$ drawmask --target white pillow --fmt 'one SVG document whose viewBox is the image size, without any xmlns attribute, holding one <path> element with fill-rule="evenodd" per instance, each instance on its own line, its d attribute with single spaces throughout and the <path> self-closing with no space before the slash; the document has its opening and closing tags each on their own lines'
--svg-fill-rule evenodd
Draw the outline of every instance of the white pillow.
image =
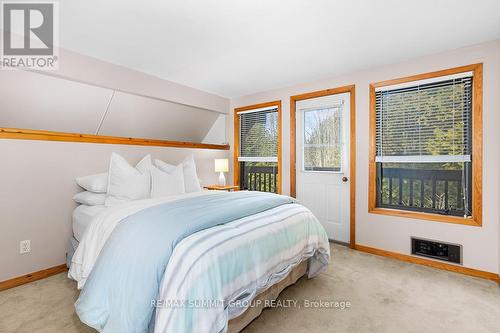
<svg viewBox="0 0 500 333">
<path fill-rule="evenodd" d="M 102 173 L 81 177 L 77 177 L 76 180 L 77 184 L 86 190 L 91 192 L 98 193 L 106 193 L 108 185 L 108 173 Z"/>
<path fill-rule="evenodd" d="M 201 191 L 202 189 L 197 175 L 195 162 L 192 155 L 186 158 L 185 158 L 183 162 L 181 163 L 183 167 L 184 181 L 185 191 L 186 193 L 193 192 Z M 172 165 L 157 159 L 155 161 L 156 166 L 161 170 L 170 173 L 176 167 Z"/>
<path fill-rule="evenodd" d="M 151 177 L 152 181 L 151 198 L 164 197 L 173 195 L 185 193 L 183 167 L 182 163 L 176 167 L 173 168 L 171 172 L 167 172 L 163 171 L 158 168 L 153 166 L 151 169 Z"/>
<path fill-rule="evenodd" d="M 106 196 L 105 205 L 110 206 L 128 201 L 149 198 L 151 190 L 151 180 L 150 171 L 152 166 L 150 154 L 145 157 L 137 164 L 135 168 L 131 166 L 125 159 L 116 153 L 112 153 L 110 162 L 107 194 Z"/>
<path fill-rule="evenodd" d="M 85 192 L 80 192 L 75 195 L 74 194 L 73 200 L 78 203 L 90 206 L 104 205 L 105 203 L 106 194 L 104 193 L 95 193 L 88 191 L 83 191 Z"/>
</svg>

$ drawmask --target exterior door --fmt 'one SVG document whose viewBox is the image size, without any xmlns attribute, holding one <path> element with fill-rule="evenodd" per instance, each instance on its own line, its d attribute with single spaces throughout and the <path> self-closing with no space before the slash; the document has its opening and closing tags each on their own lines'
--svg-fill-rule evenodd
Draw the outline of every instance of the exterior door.
<svg viewBox="0 0 500 333">
<path fill-rule="evenodd" d="M 338 242 L 349 243 L 350 222 L 350 188 L 349 183 L 350 167 L 349 163 L 350 141 L 350 93 L 337 94 L 304 100 L 296 101 L 296 154 L 297 158 L 296 169 L 296 189 L 297 199 L 314 213 L 326 230 L 330 239 Z"/>
</svg>

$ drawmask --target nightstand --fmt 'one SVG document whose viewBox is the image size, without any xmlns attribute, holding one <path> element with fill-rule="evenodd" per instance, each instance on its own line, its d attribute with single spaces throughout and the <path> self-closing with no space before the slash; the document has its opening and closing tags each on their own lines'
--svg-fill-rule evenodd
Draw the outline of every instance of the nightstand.
<svg viewBox="0 0 500 333">
<path fill-rule="evenodd" d="M 237 191 L 239 190 L 239 186 L 232 186 L 228 185 L 224 186 L 218 185 L 211 185 L 207 186 L 204 186 L 205 189 L 210 190 L 226 191 L 230 192 L 231 191 Z"/>
</svg>

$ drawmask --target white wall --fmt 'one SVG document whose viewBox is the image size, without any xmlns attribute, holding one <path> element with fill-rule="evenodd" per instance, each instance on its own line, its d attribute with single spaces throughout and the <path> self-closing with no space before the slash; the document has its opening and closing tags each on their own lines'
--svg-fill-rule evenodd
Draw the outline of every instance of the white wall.
<svg viewBox="0 0 500 333">
<path fill-rule="evenodd" d="M 31 141 L 0 139 L 0 281 L 64 263 L 67 243 L 72 233 L 71 213 L 76 206 L 71 197 L 80 190 L 75 182 L 75 177 L 107 171 L 111 151 L 120 153 L 132 163 L 136 163 L 145 155 L 149 153 L 155 158 L 159 158 L 171 163 L 177 163 L 187 156 L 193 153 L 198 169 L 198 174 L 204 184 L 214 183 L 218 178 L 213 169 L 213 159 L 218 158 L 228 158 L 228 151 L 99 144 L 63 142 Z M 65 50 L 60 51 L 60 69 L 49 74 L 71 80 L 110 89 L 177 103 L 227 114 L 229 108 L 229 100 L 225 98 L 160 79 L 159 78 Z M 19 255 L 19 240 L 31 239 L 32 253 Z M 58 90 L 61 99 L 77 105 L 81 100 L 73 94 Z M 79 117 L 82 124 L 90 117 L 93 121 L 86 126 L 91 129 L 95 127 L 96 114 L 91 112 L 85 117 Z M 52 116 L 49 124 L 57 123 L 62 126 L 62 117 Z M 205 140 L 215 139 L 226 141 L 220 135 L 210 134 Z M 0 100 L 5 102 L 9 95 L 4 90 L 0 95 Z M 102 97 L 102 94 L 88 94 L 84 96 Z M 51 101 L 44 103 L 42 99 L 39 111 Z M 33 73 L 26 73 L 21 77 L 30 77 Z M 211 123 L 204 132 L 210 132 Z M 63 108 L 57 112 L 69 112 Z M 87 106 L 80 111 L 90 110 Z"/>
<path fill-rule="evenodd" d="M 149 152 L 153 157 L 175 164 L 181 162 L 185 156 L 193 154 L 197 165 L 198 175 L 204 185 L 216 183 L 217 175 L 213 170 L 213 159 L 218 158 L 227 158 L 228 151 L 195 149 L 151 147 L 81 143 L 13 140 L 0 140 L 0 150 L 2 157 L 0 180 L 0 281 L 50 267 L 65 263 L 65 255 L 68 241 L 72 234 L 72 223 L 71 214 L 76 205 L 71 199 L 74 194 L 82 190 L 75 184 L 75 177 L 107 171 L 111 152 L 117 152 L 126 158 L 133 165 Z M 31 253 L 19 255 L 19 240 L 31 239 Z"/>
<path fill-rule="evenodd" d="M 359 244 L 406 254 L 410 254 L 410 236 L 416 236 L 463 244 L 463 266 L 491 272 L 499 272 L 500 260 L 499 244 L 500 194 L 500 173 L 498 169 L 500 158 L 498 146 L 500 139 L 500 40 L 412 60 L 402 63 L 350 73 L 333 78 L 301 85 L 264 92 L 231 100 L 231 110 L 237 107 L 281 99 L 283 107 L 283 184 L 283 192 L 288 195 L 290 184 L 290 152 L 289 110 L 290 96 L 313 91 L 353 84 L 356 84 L 356 130 L 357 159 L 356 218 L 356 242 Z M 372 214 L 368 214 L 368 164 L 369 142 L 369 83 L 476 63 L 484 62 L 484 110 L 483 126 L 484 130 L 483 227 L 475 227 Z M 233 143 L 232 114 L 227 125 L 229 135 L 228 142 Z"/>
<path fill-rule="evenodd" d="M 59 69 L 48 71 L 38 71 L 43 74 L 59 77 L 90 84 L 123 92 L 127 92 L 177 103 L 224 113 L 228 113 L 229 99 L 207 92 L 170 81 L 162 79 L 158 77 L 105 61 L 62 48 L 59 48 L 59 54 L 57 64 Z M 15 39 L 20 40 L 25 37 L 12 32 L 11 36 Z M 0 34 L 4 33 L 0 28 Z"/>
<path fill-rule="evenodd" d="M 221 122 L 218 118 L 225 118 L 228 114 L 186 105 L 107 88 L 27 71 L 9 70 L 0 75 L 0 126 L 5 127 L 100 135 L 180 141 L 213 143 L 218 144 L 225 142 L 225 119 Z M 219 137 L 212 135 L 206 136 L 211 132 L 220 133 Z"/>
</svg>

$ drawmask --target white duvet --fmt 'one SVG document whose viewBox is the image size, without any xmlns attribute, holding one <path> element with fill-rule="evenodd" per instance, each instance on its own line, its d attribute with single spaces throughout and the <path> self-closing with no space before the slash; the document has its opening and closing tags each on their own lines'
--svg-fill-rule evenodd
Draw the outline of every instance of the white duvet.
<svg viewBox="0 0 500 333">
<path fill-rule="evenodd" d="M 156 308 L 154 326 L 154 332 L 202 332 L 211 333 L 226 332 L 228 320 L 238 316 L 250 306 L 250 301 L 258 294 L 281 280 L 297 265 L 304 260 L 309 259 L 308 272 L 310 277 L 314 276 L 328 264 L 330 254 L 328 239 L 321 224 L 308 209 L 299 204 L 288 204 L 195 233 L 181 241 L 173 250 L 162 280 L 158 298 L 155 303 Z M 185 198 L 210 194 L 214 196 L 214 192 L 203 191 L 164 198 L 142 200 L 111 207 L 94 218 L 75 253 L 68 275 L 77 281 L 79 290 L 83 287 L 102 249 L 118 223 L 127 217 L 149 207 Z M 220 300 L 220 303 L 201 306 L 181 302 L 192 301 L 202 301 L 207 298 L 211 300 Z"/>
<path fill-rule="evenodd" d="M 127 202 L 122 204 L 110 207 L 95 216 L 92 220 L 81 240 L 75 254 L 73 255 L 71 265 L 68 273 L 68 277 L 74 279 L 77 283 L 78 289 L 82 289 L 97 259 L 100 252 L 116 226 L 120 221 L 142 210 L 156 205 L 189 197 L 204 195 L 211 193 L 208 191 L 202 191 L 198 192 L 189 193 L 161 198 L 147 199 Z"/>
</svg>

